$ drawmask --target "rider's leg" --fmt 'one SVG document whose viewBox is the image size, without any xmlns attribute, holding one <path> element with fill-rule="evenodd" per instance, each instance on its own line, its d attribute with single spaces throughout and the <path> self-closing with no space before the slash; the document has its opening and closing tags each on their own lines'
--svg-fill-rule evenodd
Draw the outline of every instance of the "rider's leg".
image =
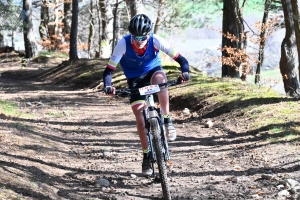
<svg viewBox="0 0 300 200">
<path fill-rule="evenodd" d="M 166 129 L 167 135 L 170 141 L 174 141 L 176 138 L 176 131 L 172 122 L 169 115 L 169 94 L 167 88 L 161 88 L 161 90 L 158 94 L 158 96 L 160 104 L 161 110 L 162 108 L 162 113 L 164 117 L 164 121 Z M 159 70 L 154 73 L 153 74 L 151 78 L 151 83 L 153 84 L 157 84 L 164 83 L 167 81 L 166 74 L 162 71 Z"/>
<path fill-rule="evenodd" d="M 141 144 L 143 150 L 148 149 L 148 140 L 146 134 L 145 125 L 142 111 L 143 113 L 144 104 L 137 104 L 132 107 L 132 109 L 136 119 L 136 123 L 137 131 L 139 135 Z"/>
<path fill-rule="evenodd" d="M 151 166 L 151 161 L 149 153 L 148 144 L 148 139 L 146 134 L 145 125 L 143 114 L 143 109 L 145 105 L 144 103 L 142 104 L 138 104 L 133 106 L 132 109 L 134 114 L 136 118 L 136 124 L 138 133 L 140 138 L 140 142 L 143 150 L 143 156 L 142 169 L 142 173 L 147 176 L 150 176 L 153 172 L 153 170 Z"/>
<path fill-rule="evenodd" d="M 142 98 L 140 100 L 132 102 L 132 110 L 136 120 L 136 127 L 139 135 L 142 148 L 143 152 L 143 158 L 142 169 L 142 173 L 146 176 L 150 176 L 153 172 L 151 165 L 151 161 L 149 151 L 148 142 L 148 138 L 146 133 L 145 124 L 143 113 L 143 110 L 145 105 L 144 100 L 143 101 Z M 131 98 L 135 99 L 134 97 Z"/>
<path fill-rule="evenodd" d="M 161 88 L 161 90 L 158 94 L 158 98 L 159 100 L 160 106 L 162 110 L 163 115 L 168 115 L 169 113 L 169 94 L 167 89 L 165 88 Z M 158 71 L 154 73 L 151 78 L 151 84 L 156 84 L 165 83 L 167 80 L 165 73 L 162 71 Z"/>
</svg>

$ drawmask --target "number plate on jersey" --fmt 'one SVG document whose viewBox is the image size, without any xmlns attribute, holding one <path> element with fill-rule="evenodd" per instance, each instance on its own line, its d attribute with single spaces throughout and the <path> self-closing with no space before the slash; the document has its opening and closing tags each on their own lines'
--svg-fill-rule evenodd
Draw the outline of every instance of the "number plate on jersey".
<svg viewBox="0 0 300 200">
<path fill-rule="evenodd" d="M 146 95 L 156 93 L 160 91 L 160 87 L 157 85 L 150 85 L 148 86 L 144 86 L 146 87 L 139 88 L 139 91 L 140 95 Z"/>
</svg>

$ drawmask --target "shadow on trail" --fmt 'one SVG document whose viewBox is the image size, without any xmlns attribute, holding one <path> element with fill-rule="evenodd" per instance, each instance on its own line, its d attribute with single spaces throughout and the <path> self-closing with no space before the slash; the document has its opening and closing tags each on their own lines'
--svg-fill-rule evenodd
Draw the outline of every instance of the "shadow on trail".
<svg viewBox="0 0 300 200">
<path fill-rule="evenodd" d="M 34 125 L 25 127 L 21 124 L 22 120 L 18 124 L 15 119 L 10 119 L 14 123 L 0 123 L 1 127 L 9 127 L 18 130 L 11 133 L 12 134 L 17 135 L 22 137 L 26 136 L 28 138 L 33 138 L 33 140 L 36 140 L 36 135 L 43 139 L 43 141 L 47 141 L 51 143 L 55 143 L 59 144 L 60 143 L 65 145 L 69 145 L 69 149 L 73 146 L 88 146 L 92 147 L 103 146 L 119 147 L 123 146 L 130 141 L 131 144 L 138 144 L 139 142 L 138 138 L 135 140 L 117 140 L 108 138 L 106 137 L 112 134 L 123 134 L 124 132 L 111 133 L 102 131 L 101 133 L 96 133 L 93 131 L 90 132 L 86 130 L 76 131 L 76 134 L 71 134 L 75 131 L 69 131 L 62 129 L 60 131 L 60 136 L 56 136 L 48 133 L 50 130 L 37 129 Z M 59 151 L 58 149 L 52 148 L 48 148 L 41 146 L 33 145 L 29 147 L 39 151 Z M 93 138 L 93 139 L 82 138 L 82 135 L 94 135 L 99 137 L 97 139 Z M 69 151 L 60 151 L 60 152 L 68 155 Z M 137 134 L 130 131 L 128 133 Z M 39 120 L 35 123 L 41 123 Z M 54 132 L 58 132 L 57 128 Z M 26 148 L 23 145 L 22 148 Z M 101 130 L 101 126 L 100 127 Z"/>
<path fill-rule="evenodd" d="M 27 196 L 25 197 L 40 199 L 47 200 L 51 200 L 53 199 L 49 197 L 49 195 L 42 194 L 42 192 L 36 192 L 28 188 L 27 190 L 26 187 L 20 187 L 20 185 L 15 185 L 11 183 L 7 182 L 8 183 L 1 183 L 0 181 L 0 187 L 3 188 L 9 189 L 13 191 L 18 194 L 21 194 L 23 196 Z"/>
<path fill-rule="evenodd" d="M 246 170 L 238 170 L 240 171 L 234 170 L 226 170 L 228 171 L 220 170 L 204 170 L 201 172 L 194 172 L 196 171 L 190 172 L 180 172 L 180 171 L 176 174 L 174 174 L 174 176 L 189 177 L 195 175 L 195 176 L 204 177 L 209 175 L 216 176 L 245 176 L 246 173 L 248 175 L 246 176 L 251 176 L 259 174 L 265 174 L 280 173 L 287 173 L 296 172 L 300 170 L 300 161 L 296 161 L 298 162 L 293 162 L 286 164 L 279 165 L 275 167 L 270 167 L 266 168 L 264 167 L 254 168 L 250 168 Z M 289 167 L 284 168 L 283 166 L 289 164 L 296 164 L 296 165 Z M 169 175 L 172 176 L 172 174 Z M 271 171 L 272 173 L 269 172 Z"/>
<path fill-rule="evenodd" d="M 0 80 L 1 86 L 1 91 L 5 92 L 6 93 L 12 93 L 12 94 L 21 92 L 21 91 L 26 93 L 27 92 L 31 92 L 36 93 L 40 91 L 71 91 L 75 89 L 73 89 L 67 86 L 60 85 L 54 86 L 50 83 L 49 84 L 47 83 L 37 81 L 27 80 L 19 80 L 17 77 L 13 79 L 8 78 L 4 78 L 5 75 L 2 72 Z"/>
<path fill-rule="evenodd" d="M 236 100 L 232 102 L 226 103 L 222 105 L 216 107 L 211 111 L 206 112 L 205 114 L 200 117 L 203 118 L 211 118 L 223 115 L 223 114 L 228 113 L 235 109 L 235 108 L 242 109 L 252 106 L 268 105 L 269 104 L 284 102 L 288 102 L 299 101 L 299 99 L 287 98 L 277 98 L 273 97 L 275 98 L 253 98 L 245 100 Z"/>
<path fill-rule="evenodd" d="M 84 174 L 88 174 L 91 176 L 96 176 L 107 177 L 113 174 L 117 175 L 116 181 L 119 188 L 128 189 L 134 189 L 140 185 L 138 184 L 125 184 L 121 181 L 128 179 L 128 173 L 123 173 L 114 171 L 98 170 L 86 170 L 75 168 L 67 167 L 51 163 L 44 162 L 40 160 L 32 159 L 20 156 L 5 154 L 5 156 L 12 157 L 23 160 L 25 159 L 43 164 L 51 167 L 69 170 L 62 176 L 58 176 L 50 175 L 46 170 L 42 170 L 34 166 L 28 166 L 13 162 L 0 161 L 0 167 L 3 171 L 7 179 L 19 177 L 17 182 L 12 181 L 2 182 L 0 184 L 1 188 L 4 188 L 12 190 L 16 193 L 28 197 L 40 199 L 58 199 L 62 198 L 79 200 L 83 199 L 88 199 L 93 197 L 106 196 L 110 193 L 103 192 L 101 187 L 96 187 L 93 182 L 91 182 L 84 177 L 79 177 Z M 39 191 L 34 190 L 25 186 L 29 183 L 22 181 L 23 176 L 30 177 L 30 182 L 39 186 Z M 141 195 L 135 195 L 126 193 L 126 197 L 135 196 L 150 199 L 157 199 L 145 194 Z M 48 186 L 54 187 L 58 191 L 50 190 Z M 46 190 L 48 195 L 43 194 Z M 20 171 L 22 173 L 16 173 L 16 171 Z M 152 184 L 150 180 L 148 184 Z"/>
<path fill-rule="evenodd" d="M 283 139 L 287 136 L 295 136 L 300 135 L 300 131 L 293 130 L 291 133 L 290 127 L 300 127 L 300 122 L 289 122 L 287 123 L 277 124 L 273 124 L 249 131 L 241 133 L 237 133 L 231 130 L 229 130 L 219 124 L 218 127 L 227 133 L 224 135 L 220 135 L 202 138 L 185 136 L 179 136 L 177 141 L 170 143 L 178 147 L 191 146 L 201 145 L 202 146 L 209 146 L 213 148 L 215 146 L 227 146 L 241 144 L 246 144 L 241 148 L 252 149 L 271 144 L 281 143 L 282 144 L 287 143 L 291 143 L 300 140 L 296 138 L 296 139 L 287 140 Z M 274 128 L 282 129 L 282 131 L 277 133 L 270 133 L 266 132 Z M 267 141 L 267 140 L 271 141 L 264 145 L 259 145 L 255 142 Z M 227 149 L 222 147 L 222 151 L 229 151 L 233 149 L 229 147 Z M 201 137 L 201 132 L 199 134 Z"/>
<path fill-rule="evenodd" d="M 34 166 L 27 166 L 16 163 L 10 162 L 0 161 L 0 166 L 5 173 L 6 174 L 5 178 L 10 179 L 13 178 L 14 180 L 15 181 L 1 182 L 0 184 L 1 188 L 5 187 L 6 189 L 10 189 L 19 194 L 29 197 L 33 197 L 39 199 L 54 199 L 52 195 L 56 196 L 58 198 L 54 191 L 49 191 L 46 193 L 50 193 L 52 197 L 43 193 L 49 189 L 46 185 L 52 185 L 52 187 L 56 183 L 68 184 L 70 182 L 62 177 L 57 176 L 53 176 L 44 171 L 43 171 L 38 168 Z M 34 191 L 27 186 L 28 182 L 21 181 L 23 176 L 29 177 L 31 182 L 31 183 L 35 184 L 39 183 L 40 192 Z M 16 173 L 13 172 L 18 170 L 22 172 Z M 12 174 L 11 177 L 7 174 Z M 15 178 L 12 177 L 19 177 Z"/>
</svg>

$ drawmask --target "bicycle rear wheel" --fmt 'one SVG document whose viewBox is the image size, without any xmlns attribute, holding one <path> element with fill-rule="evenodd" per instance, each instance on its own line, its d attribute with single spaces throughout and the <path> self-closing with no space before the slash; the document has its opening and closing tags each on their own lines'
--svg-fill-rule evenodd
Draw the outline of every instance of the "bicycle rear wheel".
<svg viewBox="0 0 300 200">
<path fill-rule="evenodd" d="M 151 118 L 150 121 L 150 129 L 153 135 L 153 146 L 155 150 L 157 163 L 160 177 L 161 184 L 163 192 L 163 196 L 165 200 L 171 200 L 171 197 L 168 183 L 167 174 L 166 164 L 164 158 L 163 150 L 161 142 L 161 132 L 159 124 L 157 119 L 155 118 Z"/>
</svg>

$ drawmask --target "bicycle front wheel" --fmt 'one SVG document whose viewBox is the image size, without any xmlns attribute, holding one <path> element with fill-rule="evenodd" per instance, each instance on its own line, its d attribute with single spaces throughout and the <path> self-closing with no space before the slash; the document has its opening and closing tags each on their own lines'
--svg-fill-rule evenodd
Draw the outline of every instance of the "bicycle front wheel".
<svg viewBox="0 0 300 200">
<path fill-rule="evenodd" d="M 167 200 L 171 200 L 171 197 L 168 183 L 167 174 L 166 164 L 164 158 L 162 145 L 161 140 L 161 132 L 159 124 L 157 119 L 155 118 L 151 118 L 150 121 L 150 129 L 153 135 L 153 145 L 156 155 L 157 162 L 160 178 L 163 194 L 164 199 Z"/>
</svg>

